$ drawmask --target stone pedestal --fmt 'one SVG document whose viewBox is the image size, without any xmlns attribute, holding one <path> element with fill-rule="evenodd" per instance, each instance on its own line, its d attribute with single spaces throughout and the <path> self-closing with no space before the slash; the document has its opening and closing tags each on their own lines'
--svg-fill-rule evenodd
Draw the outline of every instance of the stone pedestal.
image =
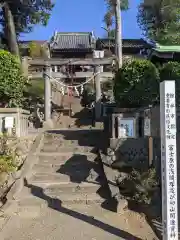
<svg viewBox="0 0 180 240">
<path fill-rule="evenodd" d="M 54 127 L 54 125 L 52 119 L 50 119 L 46 121 L 43 123 L 43 128 L 47 130 L 49 129 L 53 129 Z"/>
<path fill-rule="evenodd" d="M 125 199 L 120 199 L 119 201 L 118 199 L 117 206 L 117 212 L 118 214 L 122 214 L 124 211 L 128 209 L 128 201 Z"/>
</svg>

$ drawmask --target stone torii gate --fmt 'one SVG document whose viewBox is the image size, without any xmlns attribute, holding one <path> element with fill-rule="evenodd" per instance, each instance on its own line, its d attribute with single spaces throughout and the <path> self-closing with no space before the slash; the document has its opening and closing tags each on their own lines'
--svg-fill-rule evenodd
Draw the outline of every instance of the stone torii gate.
<svg viewBox="0 0 180 240">
<path fill-rule="evenodd" d="M 42 60 L 43 59 L 29 61 L 29 64 L 32 65 L 44 66 L 44 73 L 43 78 L 44 76 L 45 89 L 44 87 L 45 109 L 44 120 L 47 121 L 52 118 L 51 117 L 51 77 L 55 78 L 59 74 L 59 77 L 61 73 L 53 73 L 52 73 L 51 69 L 52 65 L 60 66 L 67 65 L 79 65 L 90 66 L 94 67 L 94 72 L 95 90 L 96 94 L 95 111 L 95 116 L 96 120 L 100 119 L 101 115 L 101 77 L 106 77 L 113 76 L 112 73 L 101 72 L 101 66 L 108 65 L 113 65 L 115 57 L 110 58 L 94 59 L 96 58 L 90 59 L 81 60 L 77 59 L 68 60 L 63 59 L 57 60 L 52 59 Z M 87 72 L 83 72 L 84 76 L 88 77 L 88 76 Z M 55 76 L 52 75 L 55 74 Z"/>
</svg>

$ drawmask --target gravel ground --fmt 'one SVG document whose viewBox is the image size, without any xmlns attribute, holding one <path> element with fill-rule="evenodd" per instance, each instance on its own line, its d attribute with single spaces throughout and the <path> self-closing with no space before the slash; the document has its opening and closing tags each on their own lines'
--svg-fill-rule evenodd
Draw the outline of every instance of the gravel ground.
<svg viewBox="0 0 180 240">
<path fill-rule="evenodd" d="M 56 209 L 52 209 L 52 205 L 48 207 L 43 204 L 42 205 L 20 206 L 22 207 L 12 206 L 9 212 L 11 212 L 11 216 L 4 216 L 4 218 L 0 218 L 0 222 L 2 227 L 0 235 L 2 240 L 61 240 L 65 239 L 70 240 L 78 240 L 82 239 L 93 240 L 117 240 L 121 239 L 136 240 L 153 240 L 157 239 L 152 230 L 147 223 L 143 215 L 142 216 L 134 212 L 127 210 L 123 214 L 119 215 L 104 209 L 97 205 L 86 205 L 56 206 Z"/>
</svg>

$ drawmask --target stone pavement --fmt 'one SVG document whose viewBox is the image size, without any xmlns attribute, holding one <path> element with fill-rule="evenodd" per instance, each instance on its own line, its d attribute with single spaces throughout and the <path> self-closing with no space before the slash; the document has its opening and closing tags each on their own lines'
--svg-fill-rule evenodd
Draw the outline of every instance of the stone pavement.
<svg viewBox="0 0 180 240">
<path fill-rule="evenodd" d="M 119 216 L 115 213 L 103 209 L 97 205 L 92 206 L 90 205 L 74 205 L 67 207 L 62 207 L 57 203 L 56 209 L 49 205 L 49 207 L 45 206 L 37 207 L 39 206 L 25 206 L 18 209 L 18 212 L 12 215 L 1 232 L 1 239 L 6 240 L 80 240 L 111 240 L 127 239 L 131 240 L 146 239 L 151 240 L 155 239 L 151 229 L 147 229 L 146 222 L 139 224 L 140 221 L 134 221 L 134 224 L 126 222 L 127 216 Z M 143 231 L 145 226 L 145 232 Z M 137 228 L 139 231 L 137 234 Z"/>
<path fill-rule="evenodd" d="M 24 180 L 25 186 L 13 202 L 6 213 L 0 217 L 0 235 L 2 240 L 59 240 L 63 239 L 72 240 L 88 239 L 86 240 L 125 239 L 146 239 L 151 240 L 156 239 L 154 234 L 146 222 L 144 217 L 128 210 L 121 215 L 108 210 L 105 203 L 108 195 L 104 186 L 103 177 L 98 161 L 96 153 L 98 147 L 101 142 L 101 130 L 72 129 L 65 130 L 52 131 L 46 134 L 44 140 L 43 145 L 37 157 L 37 162 L 34 166 L 30 175 Z"/>
</svg>

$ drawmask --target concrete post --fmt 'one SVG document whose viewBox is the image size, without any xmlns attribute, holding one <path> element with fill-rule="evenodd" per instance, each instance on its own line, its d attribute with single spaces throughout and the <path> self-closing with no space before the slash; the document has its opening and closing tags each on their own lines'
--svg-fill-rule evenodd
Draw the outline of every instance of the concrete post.
<svg viewBox="0 0 180 240">
<path fill-rule="evenodd" d="M 58 72 L 58 69 L 56 65 L 54 67 L 54 72 Z"/>
<path fill-rule="evenodd" d="M 22 60 L 22 67 L 23 75 L 24 77 L 28 77 L 29 71 L 28 72 L 29 68 L 28 61 L 28 57 L 23 57 Z"/>
<path fill-rule="evenodd" d="M 114 140 L 115 138 L 115 131 L 116 133 L 115 128 L 115 116 L 116 115 L 112 114 L 112 120 L 111 124 L 113 125 L 111 125 L 112 131 L 112 136 L 111 136 Z"/>
<path fill-rule="evenodd" d="M 50 66 L 48 64 L 45 66 L 44 83 L 44 91 L 45 107 L 45 113 L 44 115 L 45 119 L 43 120 L 48 121 L 50 118 L 51 120 L 51 84 L 50 80 L 51 70 Z"/>
<path fill-rule="evenodd" d="M 100 73 L 101 67 L 102 66 L 96 66 L 95 69 L 95 74 L 97 74 L 95 77 L 95 87 L 96 95 L 95 110 L 95 119 L 98 120 L 100 119 L 101 115 L 101 81 L 100 74 L 98 74 L 96 73 Z"/>
</svg>

